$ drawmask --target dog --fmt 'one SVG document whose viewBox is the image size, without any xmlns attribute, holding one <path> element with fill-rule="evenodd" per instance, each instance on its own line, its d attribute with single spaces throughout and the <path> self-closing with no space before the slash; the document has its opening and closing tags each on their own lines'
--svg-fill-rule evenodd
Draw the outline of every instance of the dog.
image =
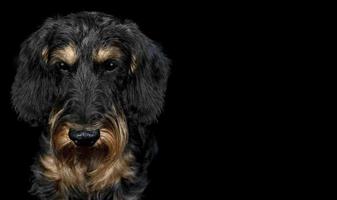
<svg viewBox="0 0 337 200">
<path fill-rule="evenodd" d="M 40 28 L 26 39 L 22 44 L 17 60 L 17 70 L 11 91 L 13 108 L 18 114 L 18 118 L 34 126 L 39 126 L 44 130 L 41 136 L 41 150 L 38 154 L 32 167 L 32 186 L 29 192 L 40 199 L 78 199 L 101 200 L 105 199 L 120 200 L 136 200 L 141 198 L 142 194 L 148 183 L 147 169 L 157 150 L 155 135 L 149 130 L 149 126 L 155 122 L 162 111 L 170 68 L 170 61 L 163 52 L 161 47 L 142 33 L 136 24 L 131 21 L 118 19 L 110 15 L 98 12 L 79 12 L 47 19 Z"/>
</svg>

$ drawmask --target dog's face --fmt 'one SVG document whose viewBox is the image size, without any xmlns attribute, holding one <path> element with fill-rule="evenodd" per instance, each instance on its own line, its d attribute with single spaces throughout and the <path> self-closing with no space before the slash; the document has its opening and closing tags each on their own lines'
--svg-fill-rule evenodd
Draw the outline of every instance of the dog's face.
<svg viewBox="0 0 337 200">
<path fill-rule="evenodd" d="M 22 45 L 18 60 L 18 71 L 12 89 L 12 101 L 15 109 L 22 119 L 36 125 L 48 126 L 52 149 L 57 158 L 63 162 L 70 164 L 85 161 L 88 167 L 104 162 L 112 162 L 121 156 L 128 141 L 128 128 L 130 124 L 139 125 L 147 125 L 155 121 L 162 108 L 168 73 L 168 60 L 162 53 L 159 47 L 139 31 L 136 25 L 130 22 L 122 22 L 108 15 L 97 13 L 72 14 L 65 17 L 47 20 L 41 28 L 30 36 Z"/>
</svg>

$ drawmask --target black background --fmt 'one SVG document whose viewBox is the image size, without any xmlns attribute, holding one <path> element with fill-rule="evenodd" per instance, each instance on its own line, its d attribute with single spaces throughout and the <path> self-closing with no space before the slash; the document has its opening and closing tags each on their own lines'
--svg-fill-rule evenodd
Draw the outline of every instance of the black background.
<svg viewBox="0 0 337 200">
<path fill-rule="evenodd" d="M 227 18 L 220 18 L 224 11 L 221 7 L 193 3 L 189 5 L 157 3 L 142 4 L 129 3 L 121 4 L 113 1 L 105 2 L 94 1 L 90 3 L 66 3 L 45 1 L 41 4 L 30 4 L 3 8 L 4 12 L 1 12 L 1 70 L 1 134 L 0 158 L 1 179 L 4 184 L 1 188 L 1 195 L 8 195 L 15 199 L 30 199 L 27 192 L 30 186 L 30 166 L 38 149 L 39 128 L 32 128 L 18 119 L 10 104 L 10 89 L 15 73 L 15 58 L 19 51 L 21 42 L 39 27 L 47 17 L 66 14 L 79 11 L 99 11 L 114 15 L 123 19 L 129 19 L 137 23 L 142 31 L 150 38 L 161 44 L 168 57 L 172 60 L 171 75 L 169 79 L 166 101 L 164 112 L 159 119 L 159 123 L 152 127 L 156 130 L 159 143 L 159 153 L 150 169 L 150 176 L 151 182 L 145 193 L 145 199 L 192 199 L 192 197 L 211 199 L 215 191 L 224 186 L 220 173 L 226 169 L 219 166 L 224 159 L 230 160 L 236 150 L 231 150 L 225 154 L 221 155 L 220 151 L 230 150 L 229 146 L 235 146 L 228 141 L 224 143 L 214 138 L 220 135 L 226 136 L 224 129 L 231 123 L 224 117 L 225 113 L 222 107 L 224 103 L 221 98 L 232 91 L 234 83 L 225 86 L 225 82 L 231 75 L 222 71 L 231 70 L 222 63 L 231 56 L 228 49 L 220 39 L 226 37 L 225 30 L 231 25 L 233 17 Z M 220 124 L 221 130 L 215 129 L 216 124 Z M 221 182 L 216 184 L 210 179 L 214 179 Z M 233 174 L 229 174 L 227 178 L 231 178 Z M 228 44 L 234 41 L 228 40 Z"/>
<path fill-rule="evenodd" d="M 328 48 L 314 45 L 321 43 L 331 44 L 324 31 L 325 21 L 334 18 L 321 15 L 317 4 L 293 3 L 253 3 L 239 2 L 232 4 L 215 4 L 211 1 L 203 2 L 144 2 L 107 1 L 77 2 L 46 1 L 39 3 L 20 3 L 10 6 L 1 6 L 0 19 L 0 54 L 1 58 L 0 71 L 1 102 L 0 159 L 1 197 L 8 196 L 4 199 L 29 199 L 27 192 L 30 185 L 30 172 L 29 168 L 38 149 L 39 128 L 32 128 L 23 122 L 18 121 L 10 103 L 10 89 L 15 73 L 15 57 L 19 51 L 20 43 L 41 25 L 45 18 L 80 11 L 102 11 L 124 19 L 132 19 L 147 36 L 161 44 L 166 54 L 172 61 L 171 75 L 169 81 L 164 113 L 159 117 L 159 123 L 154 126 L 159 142 L 160 151 L 149 171 L 151 182 L 145 193 L 145 199 L 226 199 L 254 197 L 270 199 L 281 197 L 311 195 L 318 191 L 315 184 L 325 182 L 321 180 L 315 182 L 316 161 L 311 157 L 325 155 L 328 151 L 319 154 L 317 136 L 322 133 L 319 118 L 326 115 L 321 113 L 315 114 L 319 110 L 331 110 L 323 97 L 324 88 L 335 84 L 329 83 L 324 85 L 321 79 L 334 80 L 325 78 L 327 72 L 319 73 L 317 69 L 323 66 L 318 52 Z M 332 122 L 330 117 L 326 123 Z M 324 33 L 320 38 L 319 32 Z M 319 97 L 323 102 L 319 103 Z"/>
</svg>

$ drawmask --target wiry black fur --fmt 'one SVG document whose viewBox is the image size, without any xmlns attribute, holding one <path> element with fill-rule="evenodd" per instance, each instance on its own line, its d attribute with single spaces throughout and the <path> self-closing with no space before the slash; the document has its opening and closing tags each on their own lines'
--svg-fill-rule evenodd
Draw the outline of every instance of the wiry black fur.
<svg viewBox="0 0 337 200">
<path fill-rule="evenodd" d="M 80 98 L 81 94 L 73 94 L 78 97 L 70 97 L 68 92 L 73 87 L 79 87 L 96 81 L 98 87 L 91 87 L 92 96 L 90 100 L 94 106 L 89 107 L 85 112 L 104 111 L 104 106 L 114 105 L 125 112 L 129 131 L 129 139 L 126 148 L 131 150 L 137 159 L 132 165 L 135 169 L 137 177 L 133 182 L 123 180 L 117 185 L 95 194 L 90 194 L 91 199 L 100 199 L 129 200 L 139 199 L 147 183 L 146 169 L 156 149 L 156 144 L 153 135 L 147 131 L 146 127 L 156 121 L 157 116 L 161 113 L 169 70 L 169 62 L 158 46 L 139 31 L 137 25 L 129 21 L 121 21 L 107 14 L 92 12 L 82 12 L 75 14 L 71 14 L 66 16 L 47 19 L 41 28 L 31 35 L 22 45 L 18 60 L 18 69 L 12 88 L 12 102 L 19 117 L 33 125 L 47 127 L 48 118 L 52 108 L 62 106 L 70 98 L 77 98 L 78 105 L 84 105 Z M 67 75 L 44 62 L 41 53 L 46 46 L 51 49 L 61 46 L 70 41 L 80 44 L 85 37 L 88 42 L 78 48 L 83 52 L 81 59 L 86 60 L 94 45 L 107 44 L 117 40 L 126 56 L 116 74 L 108 75 L 101 75 L 91 70 L 92 64 L 88 62 L 81 63 L 82 73 L 88 74 L 87 83 L 80 83 L 75 81 L 77 72 L 72 77 Z M 37 162 L 32 168 L 34 175 L 34 180 L 31 192 L 41 199 L 52 199 L 55 194 L 55 186 L 41 176 L 41 171 Z M 88 194 L 78 193 L 75 188 L 69 199 L 88 199 Z M 137 62 L 137 68 L 134 73 L 130 73 L 131 55 L 135 55 Z M 97 89 L 104 92 L 104 99 L 96 100 Z M 50 151 L 49 143 L 44 142 L 44 151 Z M 42 141 L 48 141 L 48 134 L 46 129 L 47 139 Z"/>
</svg>

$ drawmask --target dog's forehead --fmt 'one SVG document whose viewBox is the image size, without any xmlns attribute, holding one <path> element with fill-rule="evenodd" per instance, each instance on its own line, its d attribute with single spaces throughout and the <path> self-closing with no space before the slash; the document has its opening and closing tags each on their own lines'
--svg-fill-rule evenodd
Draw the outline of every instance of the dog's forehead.
<svg viewBox="0 0 337 200">
<path fill-rule="evenodd" d="M 89 53 L 95 53 L 98 55 L 107 55 L 108 51 L 111 54 L 122 54 L 121 47 L 123 47 L 123 52 L 127 51 L 125 42 L 121 41 L 126 41 L 123 36 L 119 31 L 112 28 L 104 29 L 107 27 L 90 27 L 87 23 L 82 23 L 72 27 L 61 25 L 55 30 L 54 35 L 50 40 L 49 49 L 63 49 L 67 48 L 69 49 L 76 50 L 78 54 Z M 103 49 L 101 53 L 97 53 L 99 49 Z"/>
<path fill-rule="evenodd" d="M 87 15 L 85 19 L 81 19 L 75 18 L 59 19 L 57 24 L 54 28 L 54 38 L 60 41 L 74 40 L 77 45 L 81 46 L 91 45 L 95 45 L 99 43 L 105 43 L 112 39 L 121 39 L 125 41 L 124 35 L 126 37 L 129 32 L 128 26 L 119 22 L 115 19 L 106 17 L 99 17 L 95 16 L 95 19 Z"/>
<path fill-rule="evenodd" d="M 118 39 L 113 37 L 113 35 L 109 35 L 101 33 L 101 32 L 94 29 L 88 29 L 88 30 L 84 32 L 78 31 L 76 27 L 73 28 L 64 32 L 63 30 L 55 33 L 53 38 L 52 38 L 50 42 L 51 44 L 49 45 L 56 47 L 61 47 L 68 46 L 71 44 L 80 50 L 89 50 L 92 48 L 96 48 L 101 46 L 105 46 L 109 45 L 112 46 L 117 43 L 115 42 L 111 42 L 112 40 L 117 41 Z"/>
<path fill-rule="evenodd" d="M 87 30 L 85 32 L 79 33 L 79 28 L 73 27 L 70 31 L 68 28 L 67 32 L 62 31 L 56 33 L 54 37 L 51 41 L 51 43 L 49 47 L 50 55 L 58 58 L 65 61 L 70 61 L 67 63 L 71 64 L 75 63 L 77 59 L 81 56 L 86 56 L 95 60 L 98 62 L 102 62 L 110 58 L 117 59 L 121 57 L 125 51 L 125 49 L 122 50 L 120 41 L 112 36 L 105 35 L 95 29 L 81 27 Z M 46 50 L 42 53 L 45 54 Z"/>
<path fill-rule="evenodd" d="M 74 64 L 79 60 L 85 60 L 88 62 L 104 62 L 109 59 L 127 59 L 134 60 L 135 56 L 131 57 L 134 53 L 130 32 L 126 25 L 109 18 L 99 19 L 95 18 L 81 19 L 66 19 L 62 18 L 53 29 L 53 35 L 50 39 L 48 44 L 42 53 L 42 58 L 47 61 L 51 61 L 51 58 L 55 58 L 53 62 L 63 61 L 69 64 Z"/>
</svg>

